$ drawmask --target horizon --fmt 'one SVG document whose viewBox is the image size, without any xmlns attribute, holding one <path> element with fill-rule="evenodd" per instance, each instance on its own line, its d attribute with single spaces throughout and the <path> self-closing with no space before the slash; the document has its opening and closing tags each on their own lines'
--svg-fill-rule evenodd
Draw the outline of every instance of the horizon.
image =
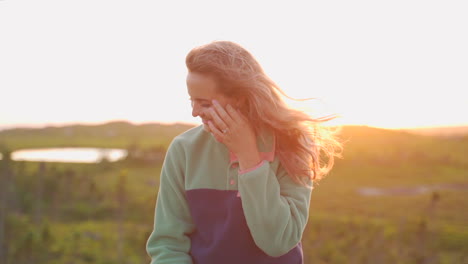
<svg viewBox="0 0 468 264">
<path fill-rule="evenodd" d="M 203 124 L 200 122 L 187 122 L 182 120 L 180 121 L 165 122 L 163 121 L 150 121 L 136 122 L 131 120 L 117 119 L 112 120 L 106 120 L 98 122 L 67 122 L 57 123 L 25 124 L 21 124 L 9 125 L 5 126 L 0 124 L 0 131 L 18 129 L 41 129 L 45 128 L 54 127 L 81 126 L 96 126 L 103 125 L 111 123 L 117 123 L 121 122 L 136 126 L 148 124 L 175 125 L 179 124 L 183 125 L 192 126 L 197 126 Z M 404 127 L 387 127 L 375 126 L 364 124 L 332 124 L 329 126 L 337 126 L 341 127 L 352 126 L 359 126 L 391 130 L 398 130 L 429 129 L 436 129 L 438 128 L 443 129 L 464 128 L 468 128 L 468 123 L 463 124 L 430 126 Z"/>
</svg>

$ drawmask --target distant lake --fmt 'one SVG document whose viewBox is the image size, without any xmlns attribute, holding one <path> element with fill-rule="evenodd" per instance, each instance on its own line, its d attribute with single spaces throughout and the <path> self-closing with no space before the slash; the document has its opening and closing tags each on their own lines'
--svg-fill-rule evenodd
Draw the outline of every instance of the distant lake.
<svg viewBox="0 0 468 264">
<path fill-rule="evenodd" d="M 41 149 L 26 149 L 14 151 L 11 156 L 12 160 L 19 161 L 33 161 L 54 162 L 77 163 L 93 163 L 100 162 L 104 158 L 111 162 L 114 162 L 124 158 L 127 156 L 127 151 L 122 149 L 98 148 L 43 148 Z"/>
</svg>

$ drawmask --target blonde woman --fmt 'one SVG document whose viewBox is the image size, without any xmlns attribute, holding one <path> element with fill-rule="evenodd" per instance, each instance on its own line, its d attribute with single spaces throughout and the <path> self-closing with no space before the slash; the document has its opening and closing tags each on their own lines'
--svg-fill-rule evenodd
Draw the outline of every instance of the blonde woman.
<svg viewBox="0 0 468 264">
<path fill-rule="evenodd" d="M 332 168 L 334 158 L 341 146 L 331 134 L 318 125 L 326 119 L 314 119 L 303 112 L 290 108 L 283 100 L 284 93 L 264 72 L 254 57 L 240 45 L 227 41 L 217 41 L 192 49 L 185 59 L 188 70 L 187 85 L 192 107 L 192 116 L 201 118 L 203 125 L 191 129 L 176 137 L 170 145 L 162 168 L 159 191 L 156 206 L 154 229 L 147 243 L 147 251 L 154 263 L 195 263 L 199 264 L 254 263 L 303 264 L 301 238 L 308 219 L 309 202 L 313 183 L 323 177 Z M 325 158 L 327 162 L 322 162 L 320 158 Z"/>
</svg>

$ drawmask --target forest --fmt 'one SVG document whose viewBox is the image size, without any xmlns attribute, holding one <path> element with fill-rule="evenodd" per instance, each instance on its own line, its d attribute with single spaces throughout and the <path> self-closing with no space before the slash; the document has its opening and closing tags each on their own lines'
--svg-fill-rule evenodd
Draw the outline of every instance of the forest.
<svg viewBox="0 0 468 264">
<path fill-rule="evenodd" d="M 145 251 L 146 241 L 153 227 L 154 211 L 161 167 L 167 147 L 175 136 L 192 127 L 184 124 L 150 124 L 136 125 L 125 122 L 113 122 L 99 125 L 75 125 L 29 129 L 19 128 L 0 131 L 0 151 L 2 155 L 0 162 L 0 264 L 36 263 L 65 264 L 95 263 L 100 264 L 126 264 L 151 262 Z M 339 135 L 344 143 L 343 157 L 337 160 L 331 173 L 313 188 L 309 219 L 302 241 L 306 263 L 322 264 L 393 263 L 397 264 L 468 263 L 468 152 L 468 133 L 418 134 L 413 131 L 392 130 L 361 126 L 343 126 Z M 11 159 L 12 152 L 20 149 L 79 147 L 122 148 L 128 153 L 125 159 L 113 163 L 105 159 L 91 164 L 19 161 Z"/>
</svg>

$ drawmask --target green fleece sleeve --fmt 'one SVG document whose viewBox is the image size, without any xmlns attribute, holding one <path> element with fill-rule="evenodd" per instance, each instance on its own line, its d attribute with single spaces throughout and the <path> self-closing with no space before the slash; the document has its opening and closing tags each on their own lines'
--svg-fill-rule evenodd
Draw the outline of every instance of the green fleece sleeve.
<svg viewBox="0 0 468 264">
<path fill-rule="evenodd" d="M 152 260 L 150 264 L 179 264 L 192 263 L 192 260 L 188 253 L 190 249 L 190 239 L 187 235 L 194 230 L 194 225 L 191 218 L 185 194 L 184 182 L 185 164 L 185 154 L 179 141 L 174 140 L 169 147 L 161 172 L 160 185 L 156 204 L 154 228 L 147 242 L 146 249 Z"/>
<path fill-rule="evenodd" d="M 271 162 L 265 161 L 261 165 L 253 170 L 239 175 L 239 190 L 245 217 L 252 236 L 257 246 L 270 256 L 277 257 L 287 253 L 301 241 L 302 235 L 308 219 L 308 212 L 312 185 L 308 186 L 304 186 L 296 183 L 289 177 L 281 165 L 275 171 Z"/>
</svg>

